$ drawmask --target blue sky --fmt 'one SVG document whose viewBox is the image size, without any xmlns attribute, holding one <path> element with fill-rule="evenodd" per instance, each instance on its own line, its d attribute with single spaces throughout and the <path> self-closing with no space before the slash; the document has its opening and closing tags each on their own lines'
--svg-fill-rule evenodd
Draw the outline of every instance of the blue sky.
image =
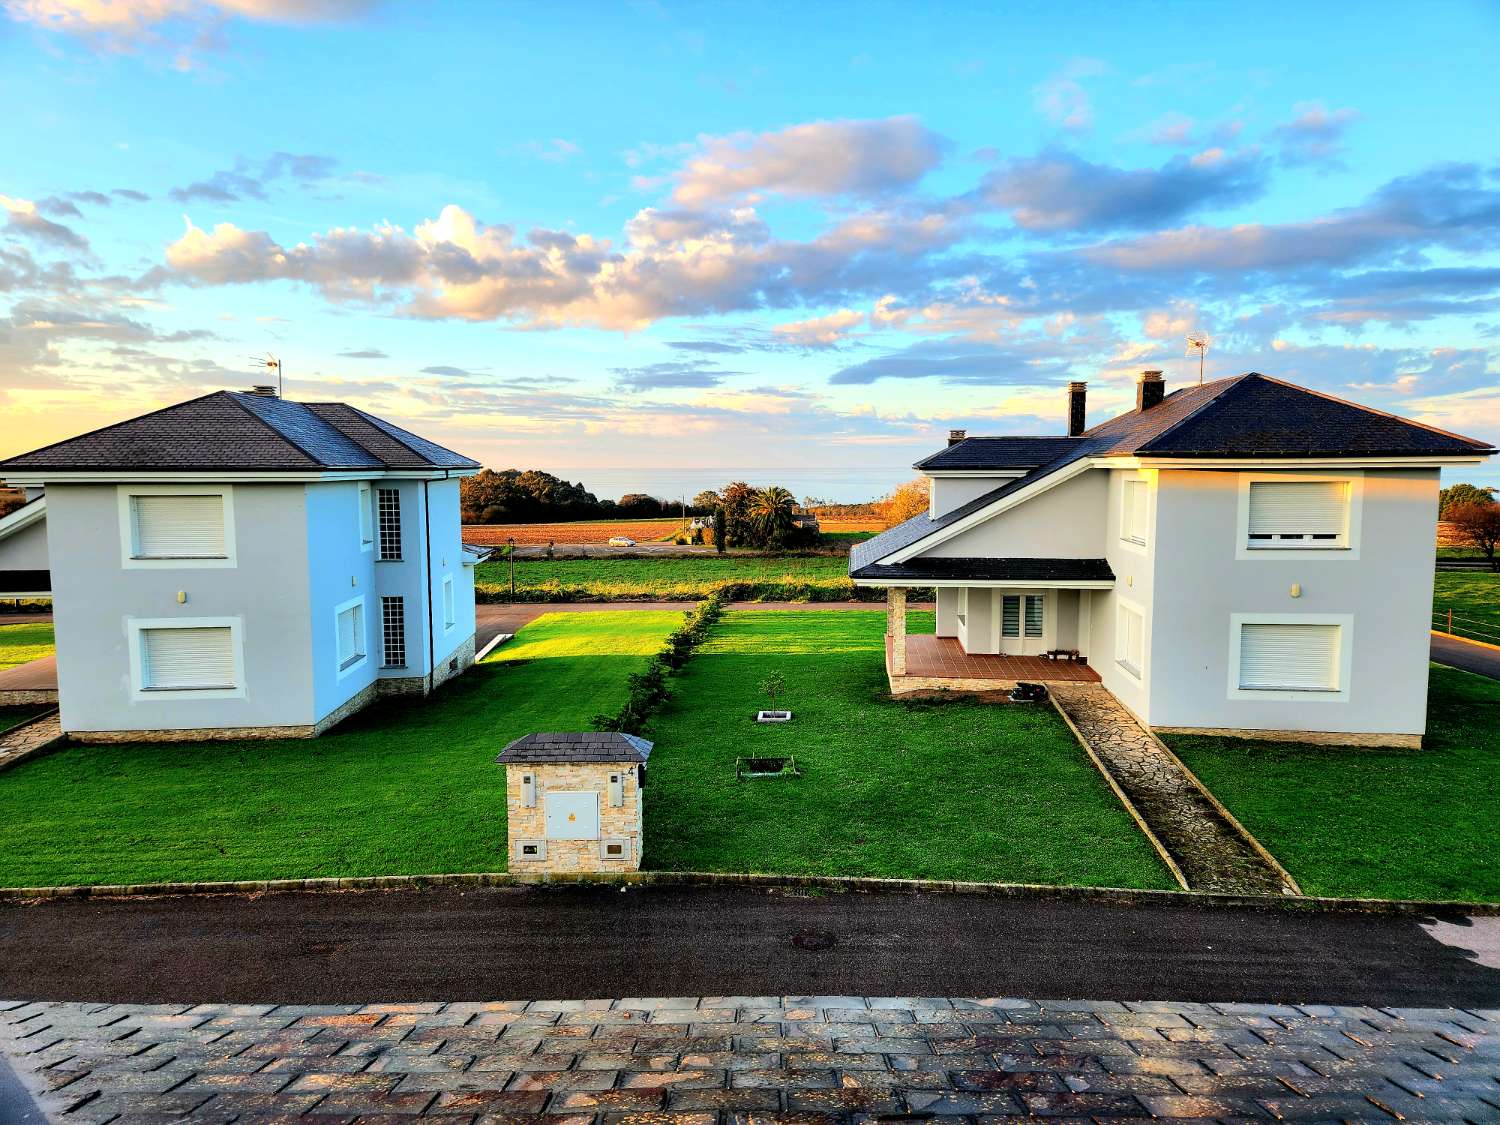
<svg viewBox="0 0 1500 1125">
<path fill-rule="evenodd" d="M 282 357 L 291 397 L 352 400 L 498 466 L 542 467 L 589 479 L 588 469 L 843 471 L 888 483 L 947 430 L 1056 432 L 1067 380 L 1089 380 L 1092 422 L 1126 407 L 1135 371 L 1162 366 L 1173 383 L 1197 376 L 1182 343 L 1188 330 L 1211 333 L 1210 376 L 1254 369 L 1480 437 L 1500 438 L 1500 136 L 1493 127 L 1500 10 L 1490 4 L 1364 5 L 1129 4 L 619 4 L 366 4 L 356 1 L 0 0 L 0 89 L 9 108 L 0 198 L 0 455 L 254 377 L 251 355 Z"/>
</svg>

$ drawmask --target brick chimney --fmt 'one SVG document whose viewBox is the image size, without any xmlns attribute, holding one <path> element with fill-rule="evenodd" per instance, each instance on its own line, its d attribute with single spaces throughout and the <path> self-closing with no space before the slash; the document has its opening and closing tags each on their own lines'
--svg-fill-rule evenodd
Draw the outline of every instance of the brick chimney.
<svg viewBox="0 0 1500 1125">
<path fill-rule="evenodd" d="M 1157 405 L 1164 399 L 1165 389 L 1162 370 L 1143 370 L 1137 382 L 1137 410 L 1144 411 Z"/>
<path fill-rule="evenodd" d="M 1068 436 L 1077 436 L 1083 433 L 1086 428 L 1086 381 L 1073 381 L 1068 384 Z"/>
<path fill-rule="evenodd" d="M 949 429 L 948 445 L 952 446 L 966 440 L 966 430 L 962 429 Z"/>
</svg>

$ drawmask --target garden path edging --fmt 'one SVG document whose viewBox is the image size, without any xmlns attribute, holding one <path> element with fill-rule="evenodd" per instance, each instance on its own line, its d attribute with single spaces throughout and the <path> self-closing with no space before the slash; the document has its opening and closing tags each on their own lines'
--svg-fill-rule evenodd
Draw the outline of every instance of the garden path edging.
<svg viewBox="0 0 1500 1125">
<path fill-rule="evenodd" d="M 774 890 L 821 890 L 839 893 L 954 894 L 1099 902 L 1122 905 L 1163 904 L 1321 912 L 1342 911 L 1418 915 L 1500 916 L 1500 902 L 1469 902 L 1449 900 L 1397 900 L 1308 896 L 1230 894 L 1215 892 L 860 877 L 703 872 L 645 871 L 612 873 L 524 874 L 500 872 L 231 881 L 170 882 L 86 886 L 0 887 L 0 903 L 69 898 L 165 897 L 195 895 L 314 893 L 377 890 L 502 887 L 521 889 L 596 885 L 606 886 L 721 887 Z"/>
</svg>

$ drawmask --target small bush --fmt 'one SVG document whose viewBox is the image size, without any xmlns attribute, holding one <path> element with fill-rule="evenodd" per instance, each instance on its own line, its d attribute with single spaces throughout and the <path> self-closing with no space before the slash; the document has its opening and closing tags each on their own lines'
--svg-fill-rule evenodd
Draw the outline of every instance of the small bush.
<svg viewBox="0 0 1500 1125">
<path fill-rule="evenodd" d="M 592 719 L 596 730 L 641 733 L 650 716 L 670 695 L 668 676 L 686 663 L 693 651 L 706 637 L 711 627 L 722 615 L 726 601 L 722 590 L 715 590 L 700 604 L 686 615 L 684 623 L 668 637 L 645 671 L 631 675 L 627 680 L 628 694 L 626 702 L 615 715 L 598 714 Z"/>
</svg>

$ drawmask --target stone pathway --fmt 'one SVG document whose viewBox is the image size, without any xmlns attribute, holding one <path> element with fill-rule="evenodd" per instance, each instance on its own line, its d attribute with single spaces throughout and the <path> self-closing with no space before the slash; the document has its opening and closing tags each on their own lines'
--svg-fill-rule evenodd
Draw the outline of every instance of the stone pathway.
<svg viewBox="0 0 1500 1125">
<path fill-rule="evenodd" d="M 55 711 L 36 719 L 30 720 L 0 734 L 0 772 L 46 750 L 62 739 L 59 714 Z"/>
<path fill-rule="evenodd" d="M 1220 812 L 1182 767 L 1110 692 L 1096 684 L 1048 684 L 1052 697 L 1097 755 L 1150 829 L 1177 863 L 1191 889 L 1244 894 L 1295 893 L 1282 876 L 1249 842 L 1244 834 Z"/>
<path fill-rule="evenodd" d="M 569 1121 L 570 1125 L 707 1125 L 786 1121 L 806 1125 L 899 1118 L 986 1121 L 990 1115 L 1082 1119 L 1449 1121 L 1500 1120 L 1500 1011 L 1225 1004 L 769 996 L 618 1000 L 349 1005 L 0 1003 L 0 1047 L 53 1121 L 91 1125 L 183 1119 L 214 1122 L 369 1121 L 437 1114 L 453 1122 Z"/>
</svg>

